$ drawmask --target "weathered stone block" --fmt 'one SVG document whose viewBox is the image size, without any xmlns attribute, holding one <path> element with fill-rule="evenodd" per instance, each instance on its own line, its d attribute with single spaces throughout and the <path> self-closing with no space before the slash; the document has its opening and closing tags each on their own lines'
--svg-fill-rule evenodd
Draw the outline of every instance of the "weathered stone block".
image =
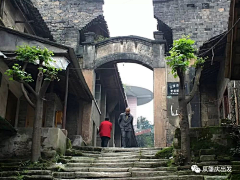
<svg viewBox="0 0 240 180">
<path fill-rule="evenodd" d="M 42 151 L 41 154 L 43 158 L 50 159 L 55 157 L 57 153 L 55 150 L 52 150 L 46 149 Z"/>
<path fill-rule="evenodd" d="M 215 150 L 213 149 L 201 149 L 199 153 L 201 155 L 213 155 L 215 152 Z"/>
<path fill-rule="evenodd" d="M 215 159 L 215 155 L 201 155 L 200 157 L 200 161 L 203 162 L 210 161 L 214 161 Z"/>
<path fill-rule="evenodd" d="M 74 148 L 77 147 L 81 147 L 83 143 L 83 139 L 81 135 L 77 135 L 72 138 L 74 139 L 72 145 Z"/>
</svg>

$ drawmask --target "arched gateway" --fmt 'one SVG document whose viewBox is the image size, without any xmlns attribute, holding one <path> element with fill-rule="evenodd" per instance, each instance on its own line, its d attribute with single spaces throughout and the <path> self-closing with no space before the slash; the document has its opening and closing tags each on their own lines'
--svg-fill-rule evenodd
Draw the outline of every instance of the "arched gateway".
<svg viewBox="0 0 240 180">
<path fill-rule="evenodd" d="M 154 32 L 154 36 L 155 40 L 152 40 L 136 36 L 114 37 L 98 43 L 94 43 L 94 38 L 95 34 L 90 32 L 85 34 L 86 40 L 84 43 L 83 62 L 82 66 L 85 77 L 87 76 L 86 81 L 93 85 L 90 87 L 94 87 L 95 80 L 96 79 L 95 72 L 96 69 L 101 66 L 108 63 L 131 62 L 140 64 L 154 71 L 154 114 L 155 136 L 155 147 L 162 147 L 166 146 L 166 134 L 165 130 L 166 114 L 166 74 L 164 54 L 165 54 L 165 41 L 161 32 Z M 94 92 L 94 88 L 93 89 L 89 88 Z"/>
</svg>

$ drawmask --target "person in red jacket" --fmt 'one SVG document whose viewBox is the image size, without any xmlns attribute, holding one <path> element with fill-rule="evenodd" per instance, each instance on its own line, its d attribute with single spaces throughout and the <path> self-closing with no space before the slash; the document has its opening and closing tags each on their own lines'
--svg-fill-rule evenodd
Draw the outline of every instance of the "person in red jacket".
<svg viewBox="0 0 240 180">
<path fill-rule="evenodd" d="M 105 118 L 105 121 L 101 122 L 99 129 L 99 133 L 101 138 L 101 146 L 103 147 L 107 147 L 108 143 L 108 142 L 110 139 L 111 138 L 112 124 L 109 119 L 110 118 Z"/>
</svg>

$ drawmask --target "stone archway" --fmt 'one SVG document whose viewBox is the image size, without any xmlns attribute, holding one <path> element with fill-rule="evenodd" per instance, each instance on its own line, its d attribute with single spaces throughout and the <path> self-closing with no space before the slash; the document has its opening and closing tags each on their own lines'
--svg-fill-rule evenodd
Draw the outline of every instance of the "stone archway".
<svg viewBox="0 0 240 180">
<path fill-rule="evenodd" d="M 136 36 L 132 36 L 116 37 L 108 39 L 99 43 L 94 43 L 94 35 L 96 34 L 90 32 L 85 34 L 86 38 L 86 42 L 84 43 L 83 64 L 82 66 L 84 75 L 92 93 L 94 94 L 95 70 L 99 67 L 103 65 L 108 63 L 131 62 L 140 64 L 152 70 L 154 75 L 154 111 L 155 143 L 155 147 L 166 147 L 166 132 L 165 125 L 167 116 L 166 115 L 166 107 L 167 109 L 166 100 L 166 75 L 165 60 L 164 56 L 165 52 L 165 41 L 161 32 L 154 32 L 154 36 L 155 40 L 152 40 Z"/>
</svg>

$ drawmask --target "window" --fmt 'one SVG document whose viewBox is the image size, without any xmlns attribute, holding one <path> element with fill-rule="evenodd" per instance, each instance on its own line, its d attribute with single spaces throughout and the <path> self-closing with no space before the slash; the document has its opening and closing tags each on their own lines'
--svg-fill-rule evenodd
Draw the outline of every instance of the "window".
<svg viewBox="0 0 240 180">
<path fill-rule="evenodd" d="M 187 7 L 191 7 L 194 8 L 195 6 L 195 4 L 187 4 Z"/>
</svg>

